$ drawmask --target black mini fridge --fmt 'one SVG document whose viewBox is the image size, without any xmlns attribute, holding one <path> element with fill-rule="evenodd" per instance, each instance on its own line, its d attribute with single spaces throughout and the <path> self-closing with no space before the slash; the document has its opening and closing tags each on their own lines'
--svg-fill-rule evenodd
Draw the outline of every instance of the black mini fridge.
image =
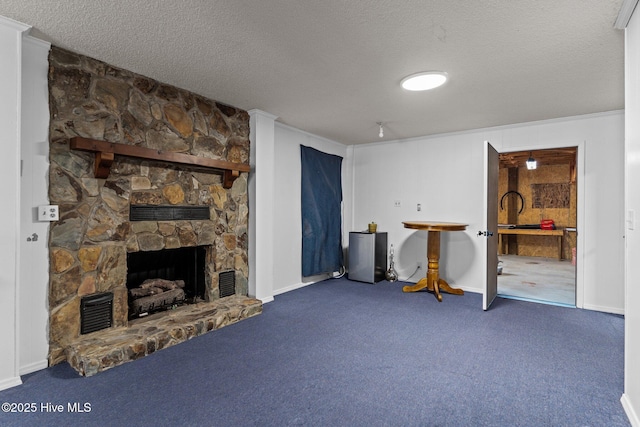
<svg viewBox="0 0 640 427">
<path fill-rule="evenodd" d="M 381 232 L 371 233 L 367 232 L 349 232 L 349 261 L 348 278 L 352 280 L 370 283 L 375 283 L 385 279 L 385 274 L 387 267 L 387 232 Z"/>
</svg>

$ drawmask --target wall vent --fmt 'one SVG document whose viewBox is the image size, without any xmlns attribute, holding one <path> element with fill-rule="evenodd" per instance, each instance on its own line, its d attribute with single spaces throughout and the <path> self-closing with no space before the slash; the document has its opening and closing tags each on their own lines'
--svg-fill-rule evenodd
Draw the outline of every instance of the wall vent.
<svg viewBox="0 0 640 427">
<path fill-rule="evenodd" d="M 107 293 L 95 294 L 83 297 L 81 300 L 81 334 L 85 334 L 111 327 L 113 318 L 113 293 Z"/>
<path fill-rule="evenodd" d="M 130 221 L 161 221 L 184 220 L 210 220 L 210 211 L 208 206 L 165 206 L 131 205 L 129 217 Z"/>
<path fill-rule="evenodd" d="M 220 298 L 230 296 L 235 294 L 235 271 L 231 270 L 232 271 L 227 271 L 219 273 L 219 294 Z"/>
</svg>

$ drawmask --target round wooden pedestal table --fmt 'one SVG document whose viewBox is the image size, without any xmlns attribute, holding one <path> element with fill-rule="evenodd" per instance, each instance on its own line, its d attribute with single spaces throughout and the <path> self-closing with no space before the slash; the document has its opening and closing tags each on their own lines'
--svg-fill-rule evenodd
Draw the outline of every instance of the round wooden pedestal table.
<svg viewBox="0 0 640 427">
<path fill-rule="evenodd" d="M 418 281 L 415 285 L 402 287 L 404 292 L 415 292 L 426 288 L 429 291 L 434 293 L 438 301 L 441 302 L 442 298 L 440 291 L 457 295 L 463 295 L 464 291 L 460 289 L 451 288 L 445 280 L 439 277 L 440 237 L 440 232 L 445 231 L 465 231 L 467 224 L 444 222 L 418 221 L 403 221 L 404 227 L 409 229 L 424 230 L 428 231 L 427 252 L 427 257 L 428 265 L 426 277 Z"/>
</svg>

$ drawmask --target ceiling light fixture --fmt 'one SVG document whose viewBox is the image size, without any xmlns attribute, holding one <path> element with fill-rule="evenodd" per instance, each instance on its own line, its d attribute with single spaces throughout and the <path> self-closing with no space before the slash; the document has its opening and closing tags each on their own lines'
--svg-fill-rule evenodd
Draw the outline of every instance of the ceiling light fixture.
<svg viewBox="0 0 640 427">
<path fill-rule="evenodd" d="M 526 161 L 526 165 L 528 170 L 532 170 L 537 168 L 537 164 L 536 160 L 532 157 L 532 153 L 530 151 L 530 155 L 529 157 Z"/>
<path fill-rule="evenodd" d="M 402 87 L 406 90 L 415 91 L 421 91 L 433 89 L 443 85 L 447 81 L 448 77 L 447 72 L 435 71 L 430 71 L 426 72 L 421 72 L 405 77 L 401 82 Z"/>
<path fill-rule="evenodd" d="M 377 122 L 377 123 L 379 126 L 379 137 L 382 138 L 384 137 L 383 125 L 382 122 Z"/>
</svg>

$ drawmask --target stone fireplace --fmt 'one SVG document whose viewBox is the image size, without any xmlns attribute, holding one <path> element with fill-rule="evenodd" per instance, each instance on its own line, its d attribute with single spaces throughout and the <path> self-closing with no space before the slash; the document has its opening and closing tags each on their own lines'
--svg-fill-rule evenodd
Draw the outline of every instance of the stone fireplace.
<svg viewBox="0 0 640 427">
<path fill-rule="evenodd" d="M 184 153 L 194 157 L 244 164 L 249 162 L 249 117 L 247 112 L 53 46 L 49 57 L 50 143 L 49 197 L 51 204 L 59 205 L 60 219 L 51 224 L 49 239 L 50 263 L 49 304 L 50 308 L 49 361 L 51 365 L 67 360 L 80 364 L 81 353 L 102 336 L 123 336 L 131 326 L 128 277 L 136 268 L 129 270 L 127 261 L 139 253 L 158 253 L 186 248 L 201 248 L 202 270 L 191 296 L 195 305 L 220 303 L 229 310 L 224 319 L 212 319 L 213 312 L 222 313 L 220 306 L 212 311 L 210 307 L 189 308 L 182 332 L 170 331 L 166 340 L 157 336 L 140 344 L 126 343 L 128 350 L 105 349 L 110 355 L 93 358 L 92 373 L 107 368 L 179 341 L 178 336 L 187 338 L 261 312 L 258 300 L 247 298 L 248 278 L 247 228 L 248 220 L 247 172 L 236 174 L 231 181 L 212 170 L 166 161 L 115 155 L 105 177 L 98 176 L 99 155 L 71 148 L 70 140 L 79 137 L 153 150 L 158 153 Z M 80 335 L 80 305 L 82 297 L 106 292 L 113 294 L 113 324 L 111 329 Z M 207 216 L 194 218 L 130 220 L 133 206 L 152 207 L 193 207 L 205 212 Z M 219 274 L 233 271 L 236 296 L 220 299 Z M 180 321 L 179 313 L 171 313 L 172 324 Z M 208 313 L 198 320 L 197 310 Z M 136 333 L 140 336 L 140 324 L 136 324 Z"/>
</svg>

